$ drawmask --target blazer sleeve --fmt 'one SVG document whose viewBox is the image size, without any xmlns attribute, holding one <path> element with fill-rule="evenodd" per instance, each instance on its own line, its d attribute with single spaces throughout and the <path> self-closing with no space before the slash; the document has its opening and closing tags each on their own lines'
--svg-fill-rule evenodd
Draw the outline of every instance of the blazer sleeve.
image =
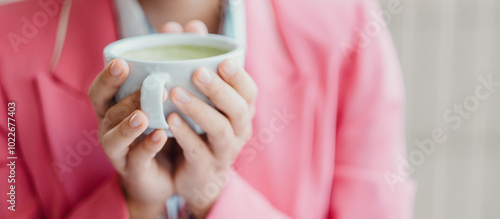
<svg viewBox="0 0 500 219">
<path fill-rule="evenodd" d="M 93 193 L 76 205 L 64 218 L 73 219 L 102 218 L 111 218 L 124 219 L 129 218 L 129 216 L 125 200 L 122 193 L 118 177 L 114 176 L 95 189 Z M 36 194 L 33 190 L 28 177 L 23 163 L 17 163 L 21 159 L 17 159 L 16 164 L 15 211 L 8 210 L 9 205 L 7 192 L 2 192 L 0 196 L 3 201 L 1 205 L 0 218 L 25 219 L 32 219 L 44 217 L 43 210 Z M 9 168 L 7 165 L 1 165 L 0 170 L 1 176 L 5 176 L 4 179 L 7 179 Z M 7 191 L 6 183 L 1 183 L 3 191 Z M 6 140 L 3 130 L 0 140 Z M 2 164 L 5 162 L 2 159 Z"/>
<path fill-rule="evenodd" d="M 116 174 L 106 181 L 99 187 L 95 189 L 93 193 L 76 205 L 72 210 L 67 218 L 70 219 L 104 218 L 111 218 L 124 219 L 129 218 L 129 215 L 126 202 L 122 191 L 121 186 L 118 175 Z"/>
<path fill-rule="evenodd" d="M 6 145 L 0 151 L 0 187 L 2 191 L 0 194 L 1 201 L 0 208 L 0 218 L 24 219 L 39 218 L 43 217 L 44 211 L 39 198 L 32 185 L 31 180 L 28 174 L 28 167 L 22 162 L 24 159 L 19 149 L 20 145 L 16 145 L 17 159 L 8 159 L 7 140 L 8 136 L 7 121 L 7 104 L 8 102 L 1 84 L 0 85 L 0 120 L 2 123 L 0 126 L 0 141 L 2 145 Z M 111 177 L 103 183 L 84 199 L 75 205 L 64 218 L 72 219 L 103 218 L 129 218 L 127 207 L 124 196 L 121 190 L 121 186 L 118 176 L 116 175 Z M 11 196 L 7 194 L 10 190 L 11 185 L 15 185 L 15 211 L 9 210 L 10 203 L 8 201 Z M 9 183 L 8 181 L 11 169 L 9 165 L 6 165 L 15 160 L 15 182 Z"/>
<path fill-rule="evenodd" d="M 212 208 L 206 219 L 231 219 L 235 218 L 244 219 L 266 218 L 273 219 L 285 219 L 290 217 L 281 212 L 272 206 L 272 204 L 261 194 L 247 183 L 244 179 L 237 175 L 234 171 L 231 175 L 231 179 L 226 186 Z"/>
<path fill-rule="evenodd" d="M 412 218 L 413 199 L 415 187 L 414 182 L 401 172 L 399 167 L 405 164 L 404 113 L 404 91 L 402 75 L 389 32 L 385 26 L 379 22 L 380 32 L 364 32 L 375 30 L 366 27 L 377 22 L 370 14 L 381 11 L 375 0 L 360 1 L 357 30 L 349 52 L 345 54 L 343 67 L 339 77 L 339 104 L 336 136 L 335 169 L 331 195 L 330 218 L 341 219 L 362 219 L 366 218 L 381 219 L 407 219 Z"/>
</svg>

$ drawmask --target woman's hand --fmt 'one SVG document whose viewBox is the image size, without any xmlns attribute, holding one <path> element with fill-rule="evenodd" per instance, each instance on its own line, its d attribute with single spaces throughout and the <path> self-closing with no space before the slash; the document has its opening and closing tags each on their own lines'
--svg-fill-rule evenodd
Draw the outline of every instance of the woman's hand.
<svg viewBox="0 0 500 219">
<path fill-rule="evenodd" d="M 115 94 L 128 77 L 129 71 L 127 63 L 119 59 L 115 59 L 107 65 L 94 81 L 89 90 L 89 97 L 94 107 L 99 123 L 99 138 L 105 153 L 119 174 L 124 189 L 131 218 L 155 218 L 163 211 L 166 199 L 174 194 L 174 186 L 168 162 L 159 163 L 155 157 L 158 152 L 162 149 L 167 141 L 167 135 L 165 130 L 156 130 L 147 136 L 140 136 L 148 126 L 148 117 L 140 110 L 140 91 L 113 105 Z M 184 27 L 174 22 L 167 23 L 161 31 L 175 33 L 183 31 L 204 34 L 208 33 L 205 25 L 199 21 L 191 21 Z M 165 89 L 164 100 L 169 96 Z"/>
<path fill-rule="evenodd" d="M 170 170 L 156 162 L 155 156 L 163 147 L 168 139 L 165 130 L 157 130 L 143 138 L 138 139 L 148 126 L 148 118 L 139 108 L 140 104 L 138 92 L 113 105 L 113 99 L 120 86 L 124 83 L 129 73 L 128 63 L 120 59 L 115 59 L 107 65 L 94 81 L 89 90 L 89 97 L 94 107 L 99 123 L 99 138 L 105 153 L 112 164 L 119 174 L 123 185 L 131 217 L 140 216 L 147 218 L 154 218 L 163 211 L 163 207 L 166 199 L 174 194 L 174 190 Z"/>
<path fill-rule="evenodd" d="M 218 74 L 203 68 L 198 69 L 193 75 L 193 81 L 200 91 L 208 97 L 218 110 L 201 101 L 183 88 L 177 87 L 172 90 L 171 99 L 174 105 L 182 112 L 194 120 L 208 134 L 201 136 L 195 133 L 182 119 L 177 113 L 169 114 L 167 121 L 178 145 L 183 149 L 184 158 L 180 164 L 176 164 L 174 179 L 177 194 L 185 198 L 190 209 L 198 218 L 204 218 L 219 195 L 229 177 L 229 169 L 242 148 L 250 138 L 252 134 L 252 120 L 255 113 L 255 103 L 258 91 L 255 83 L 243 68 L 239 66 L 232 60 L 226 60 L 219 66 Z M 200 21 L 191 21 L 184 28 L 175 22 L 167 23 L 162 30 L 168 32 L 192 32 L 206 34 L 208 28 Z"/>
<path fill-rule="evenodd" d="M 198 69 L 193 75 L 193 81 L 200 91 L 206 95 L 217 108 L 216 110 L 191 94 L 186 90 L 180 87 L 173 88 L 170 96 L 173 103 L 179 110 L 191 118 L 206 132 L 206 136 L 201 136 L 195 133 L 182 119 L 177 113 L 172 113 L 167 119 L 171 131 L 180 147 L 182 148 L 185 160 L 177 167 L 174 177 L 176 192 L 186 199 L 191 211 L 199 218 L 204 218 L 219 195 L 229 177 L 228 171 L 230 167 L 242 148 L 250 138 L 252 134 L 252 120 L 255 113 L 255 103 L 257 96 L 257 86 L 244 69 L 236 64 L 233 60 L 226 60 L 219 66 L 218 74 L 204 68 Z"/>
</svg>

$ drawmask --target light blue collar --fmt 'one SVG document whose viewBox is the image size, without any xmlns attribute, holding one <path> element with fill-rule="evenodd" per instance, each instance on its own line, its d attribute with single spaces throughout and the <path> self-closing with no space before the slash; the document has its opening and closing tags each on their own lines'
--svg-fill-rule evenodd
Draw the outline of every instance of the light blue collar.
<svg viewBox="0 0 500 219">
<path fill-rule="evenodd" d="M 124 38 L 154 33 L 155 31 L 150 24 L 137 0 L 114 0 L 120 38 Z M 244 0 L 225 0 L 223 4 L 223 15 L 220 34 L 233 38 L 243 45 L 246 45 L 246 21 Z"/>
</svg>

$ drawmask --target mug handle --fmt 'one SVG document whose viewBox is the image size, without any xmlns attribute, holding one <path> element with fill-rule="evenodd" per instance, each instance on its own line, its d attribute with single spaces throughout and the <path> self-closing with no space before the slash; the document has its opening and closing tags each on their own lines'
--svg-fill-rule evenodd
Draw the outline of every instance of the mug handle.
<svg viewBox="0 0 500 219">
<path fill-rule="evenodd" d="M 149 119 L 149 128 L 158 129 L 163 129 L 168 130 L 169 126 L 166 121 L 163 109 L 163 103 L 162 99 L 163 93 L 163 89 L 166 84 L 170 82 L 170 75 L 166 73 L 153 73 L 146 77 L 143 82 L 141 90 L 141 95 L 140 99 L 141 105 L 141 110 L 146 114 Z"/>
</svg>

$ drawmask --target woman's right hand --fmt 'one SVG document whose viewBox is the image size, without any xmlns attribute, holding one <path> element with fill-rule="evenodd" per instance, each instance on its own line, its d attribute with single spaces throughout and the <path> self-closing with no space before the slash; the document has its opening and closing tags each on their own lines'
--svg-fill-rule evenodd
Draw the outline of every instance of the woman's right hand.
<svg viewBox="0 0 500 219">
<path fill-rule="evenodd" d="M 160 162 L 154 157 L 164 146 L 168 139 L 165 130 L 156 130 L 144 138 L 140 136 L 148 126 L 148 118 L 140 109 L 140 91 L 124 99 L 118 103 L 114 104 L 114 97 L 120 87 L 125 81 L 129 73 L 128 63 L 120 59 L 115 59 L 108 64 L 96 78 L 90 88 L 88 95 L 94 107 L 99 123 L 99 138 L 105 153 L 120 176 L 131 218 L 155 218 L 163 211 L 166 199 L 172 196 L 175 192 L 171 175 L 171 171 L 168 167 L 168 162 Z M 208 34 L 206 26 L 203 22 L 195 20 L 187 23 L 184 27 L 175 22 L 170 22 L 164 25 L 161 32 L 166 33 L 177 33 L 188 32 L 202 34 Z M 169 95 L 165 89 L 164 94 L 164 102 Z"/>
<path fill-rule="evenodd" d="M 156 130 L 144 138 L 140 137 L 148 125 L 148 118 L 140 109 L 140 91 L 113 105 L 116 92 L 125 81 L 129 73 L 128 63 L 120 59 L 115 59 L 109 63 L 95 79 L 89 90 L 89 97 L 94 107 L 99 123 L 99 138 L 106 155 L 120 176 L 127 202 L 131 218 L 156 218 L 163 210 L 166 199 L 174 194 L 174 190 L 170 170 L 164 165 L 160 165 L 155 158 L 156 154 L 162 149 L 168 138 L 165 130 Z"/>
</svg>

